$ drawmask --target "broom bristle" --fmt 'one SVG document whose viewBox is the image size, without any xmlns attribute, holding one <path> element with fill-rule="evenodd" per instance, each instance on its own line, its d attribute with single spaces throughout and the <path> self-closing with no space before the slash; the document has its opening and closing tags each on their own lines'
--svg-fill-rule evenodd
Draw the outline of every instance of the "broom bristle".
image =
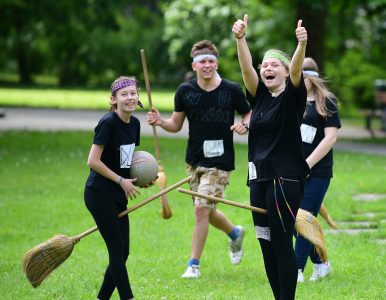
<svg viewBox="0 0 386 300">
<path fill-rule="evenodd" d="M 34 288 L 38 287 L 44 279 L 70 256 L 73 250 L 74 246 L 79 240 L 60 234 L 50 239 L 45 242 L 38 245 L 33 248 L 26 253 L 23 260 L 23 269 L 29 281 Z"/>
<path fill-rule="evenodd" d="M 308 240 L 314 245 L 317 252 L 320 257 L 322 262 L 327 262 L 327 252 L 324 239 L 324 235 L 320 224 L 317 218 L 307 211 L 302 209 L 299 209 L 296 217 L 296 221 L 295 226 L 298 233 Z"/>
</svg>

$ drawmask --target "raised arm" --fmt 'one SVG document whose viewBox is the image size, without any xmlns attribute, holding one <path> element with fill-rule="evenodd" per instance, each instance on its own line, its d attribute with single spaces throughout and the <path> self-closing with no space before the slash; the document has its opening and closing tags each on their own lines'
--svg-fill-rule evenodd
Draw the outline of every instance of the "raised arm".
<svg viewBox="0 0 386 300">
<path fill-rule="evenodd" d="M 147 114 L 147 120 L 149 125 L 152 125 L 159 126 L 165 130 L 169 132 L 173 132 L 174 133 L 180 131 L 183 125 L 183 124 L 185 117 L 185 113 L 183 112 L 173 112 L 172 116 L 168 119 L 162 118 L 158 110 L 154 108 L 152 108 Z"/>
<path fill-rule="evenodd" d="M 243 20 L 239 19 L 235 22 L 232 28 L 232 31 L 235 35 L 237 44 L 237 48 L 239 63 L 241 68 L 243 81 L 246 88 L 252 96 L 255 96 L 256 91 L 259 81 L 258 75 L 256 71 L 253 67 L 253 63 L 251 54 L 246 41 L 245 35 L 247 27 L 248 20 L 248 16 L 246 13 Z"/>
<path fill-rule="evenodd" d="M 292 83 L 295 88 L 299 87 L 301 78 L 302 67 L 305 55 L 306 47 L 308 38 L 307 37 L 307 33 L 306 29 L 302 26 L 302 20 L 299 20 L 295 32 L 298 42 L 298 44 L 294 54 L 291 61 L 290 68 L 290 78 Z"/>
</svg>

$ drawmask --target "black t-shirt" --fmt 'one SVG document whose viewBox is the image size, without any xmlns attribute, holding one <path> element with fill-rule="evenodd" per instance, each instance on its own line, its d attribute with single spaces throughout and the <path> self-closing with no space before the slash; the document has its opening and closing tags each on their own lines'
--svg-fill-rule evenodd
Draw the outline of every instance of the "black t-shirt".
<svg viewBox="0 0 386 300">
<path fill-rule="evenodd" d="M 285 90 L 277 97 L 273 97 L 262 81 L 259 82 L 255 97 L 253 97 L 248 93 L 247 99 L 249 100 L 253 110 L 250 123 L 250 127 L 248 141 L 249 147 L 248 151 L 249 165 L 249 183 L 265 181 L 278 177 L 300 177 L 304 178 L 310 171 L 308 166 L 304 158 L 300 131 L 300 127 L 306 103 L 307 93 L 303 78 L 302 76 L 300 85 L 296 90 L 288 77 Z"/>
<path fill-rule="evenodd" d="M 303 135 L 303 145 L 305 157 L 306 158 L 311 154 L 323 139 L 325 136 L 324 129 L 328 127 L 333 127 L 340 128 L 341 126 L 336 99 L 332 99 L 333 102 L 327 99 L 326 104 L 328 110 L 331 114 L 331 116 L 323 117 L 316 111 L 316 101 L 308 101 L 305 115 L 302 123 L 309 126 L 308 129 L 308 138 Z M 333 175 L 332 165 L 333 167 L 333 150 L 331 149 L 311 170 L 311 174 L 314 176 L 331 178 Z"/>
<path fill-rule="evenodd" d="M 115 112 L 109 112 L 102 117 L 95 129 L 93 144 L 100 145 L 104 145 L 104 149 L 101 158 L 102 162 L 106 164 L 106 166 L 119 175 L 125 178 L 130 178 L 130 162 L 135 146 L 139 146 L 140 140 L 140 121 L 132 115 L 129 123 L 123 122 Z M 86 185 L 103 192 L 112 193 L 120 196 L 124 196 L 124 192 L 118 184 L 110 180 L 91 169 Z"/>
<path fill-rule="evenodd" d="M 195 167 L 200 166 L 209 168 L 214 167 L 222 170 L 229 171 L 234 169 L 234 159 L 233 132 L 229 129 L 234 123 L 235 109 L 239 114 L 244 115 L 250 111 L 250 107 L 241 89 L 240 85 L 229 80 L 223 79 L 218 87 L 212 91 L 208 92 L 200 88 L 195 78 L 181 84 L 178 88 L 175 97 L 175 104 L 174 111 L 179 112 L 185 112 L 187 118 L 189 122 L 189 135 L 185 159 L 187 163 Z"/>
</svg>

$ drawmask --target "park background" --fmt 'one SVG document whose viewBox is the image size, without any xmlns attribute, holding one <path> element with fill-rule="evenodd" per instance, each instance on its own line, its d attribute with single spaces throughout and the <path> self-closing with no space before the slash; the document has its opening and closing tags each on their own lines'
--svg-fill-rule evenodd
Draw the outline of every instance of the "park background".
<svg viewBox="0 0 386 300">
<path fill-rule="evenodd" d="M 296 45 L 294 32 L 298 18 L 302 19 L 309 35 L 306 55 L 314 57 L 321 68 L 321 74 L 327 77 L 331 89 L 338 97 L 344 126 L 364 126 L 364 113 L 370 110 L 383 108 L 377 99 L 377 92 L 384 88 L 375 85 L 377 79 L 386 80 L 385 42 L 386 24 L 386 0 L 361 1 L 297 1 L 234 0 L 128 1 L 72 0 L 52 1 L 0 0 L 0 106 L 7 116 L 7 107 L 94 109 L 108 111 L 109 84 L 119 75 L 136 75 L 141 81 L 143 103 L 147 104 L 139 49 L 146 51 L 154 104 L 166 113 L 173 109 L 173 93 L 191 66 L 190 50 L 193 43 L 202 39 L 211 39 L 220 49 L 220 75 L 242 83 L 231 26 L 236 19 L 248 12 L 249 18 L 247 37 L 256 68 L 265 49 L 278 48 L 292 54 Z M 86 132 L 70 132 L 0 131 L 0 220 L 0 271 L 3 299 L 94 299 L 106 261 L 105 247 L 97 233 L 81 241 L 70 258 L 37 289 L 32 289 L 24 277 L 21 267 L 23 253 L 57 233 L 73 236 L 94 225 L 82 201 L 82 190 L 88 170 L 85 164 L 92 139 L 92 128 Z M 133 244 L 128 266 L 137 299 L 247 299 L 271 299 L 270 289 L 265 276 L 261 255 L 254 237 L 250 213 L 227 207 L 221 207 L 229 216 L 247 227 L 246 255 L 242 264 L 234 269 L 228 262 L 226 241 L 222 235 L 212 230 L 203 257 L 203 279 L 189 283 L 180 279 L 189 255 L 193 217 L 188 198 L 173 191 L 170 196 L 174 217 L 165 221 L 159 217 L 159 204 L 150 204 L 131 216 Z M 342 151 L 335 151 L 335 175 L 326 198 L 326 205 L 341 229 L 336 234 L 321 220 L 326 233 L 327 244 L 333 267 L 333 275 L 320 283 L 299 285 L 297 299 L 385 299 L 385 198 L 386 165 L 384 156 Z M 186 176 L 183 162 L 185 138 L 161 139 L 161 155 L 170 184 Z M 236 145 L 236 169 L 225 197 L 248 204 L 248 191 L 245 186 L 246 164 L 246 145 Z M 386 145 L 384 133 L 362 139 L 349 139 L 357 143 Z M 151 138 L 144 138 L 140 148 L 155 153 Z M 143 192 L 143 198 L 157 191 L 155 186 Z M 380 128 L 380 120 L 375 120 L 374 127 Z M 312 271 L 308 263 L 306 278 Z"/>
</svg>

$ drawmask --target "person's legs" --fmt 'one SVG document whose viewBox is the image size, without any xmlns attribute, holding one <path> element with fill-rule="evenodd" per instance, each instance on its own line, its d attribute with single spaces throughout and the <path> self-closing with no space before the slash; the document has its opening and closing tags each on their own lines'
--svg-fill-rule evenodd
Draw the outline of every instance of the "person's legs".
<svg viewBox="0 0 386 300">
<path fill-rule="evenodd" d="M 289 179 L 276 179 L 268 183 L 267 194 L 267 206 L 269 217 L 269 221 L 271 237 L 271 242 L 277 261 L 278 277 L 280 288 L 280 297 L 277 299 L 294 299 L 295 297 L 298 270 L 296 258 L 292 242 L 292 234 L 294 229 L 295 219 L 300 201 L 303 195 L 303 185 L 299 180 Z"/>
<path fill-rule="evenodd" d="M 128 218 L 124 217 L 120 220 L 118 217 L 118 213 L 123 209 L 117 207 L 113 200 L 106 195 L 88 188 L 85 189 L 85 199 L 86 205 L 93 217 L 106 244 L 109 255 L 109 264 L 106 270 L 103 282 L 100 290 L 98 294 L 98 299 L 109 299 L 116 286 L 121 299 L 126 299 L 133 298 L 132 292 L 125 263 L 128 255 L 129 243 L 129 237 Z"/>
<path fill-rule="evenodd" d="M 279 299 L 280 295 L 280 286 L 278 276 L 278 270 L 277 261 L 272 247 L 270 230 L 269 225 L 269 215 L 252 212 L 252 216 L 257 238 L 259 242 L 261 249 L 263 257 L 266 274 L 275 298 L 275 299 Z M 266 198 L 268 182 L 262 182 L 260 183 L 255 183 L 250 185 L 250 202 L 251 206 L 267 209 Z"/>
<path fill-rule="evenodd" d="M 330 178 L 310 177 L 305 181 L 304 196 L 300 204 L 300 208 L 310 212 L 316 217 L 318 214 L 321 205 L 328 188 L 330 182 Z M 312 243 L 300 235 L 296 235 L 295 251 L 297 259 L 298 269 L 304 271 L 306 264 L 308 256 L 310 256 L 311 260 L 315 263 L 321 263 L 320 259 Z"/>
<path fill-rule="evenodd" d="M 189 267 L 195 266 L 199 266 L 199 261 L 203 251 L 207 237 L 209 224 L 231 236 L 232 236 L 235 241 L 238 237 L 239 228 L 236 228 L 222 212 L 217 210 L 214 203 L 203 198 L 196 197 L 194 200 L 195 210 L 195 223 L 192 241 L 192 250 L 191 257 L 188 263 L 188 270 L 184 273 L 183 277 L 192 278 L 198 278 L 195 276 L 190 277 L 187 273 L 190 273 Z M 207 168 L 199 167 L 197 168 L 189 167 L 188 171 L 189 175 L 193 178 L 190 184 L 192 191 L 196 191 L 202 194 L 211 195 L 218 197 L 222 197 L 226 186 L 229 181 L 229 172 L 224 171 L 213 168 Z M 240 262 L 242 254 L 240 255 L 236 263 Z M 241 242 L 240 245 L 240 252 L 241 250 Z"/>
</svg>

